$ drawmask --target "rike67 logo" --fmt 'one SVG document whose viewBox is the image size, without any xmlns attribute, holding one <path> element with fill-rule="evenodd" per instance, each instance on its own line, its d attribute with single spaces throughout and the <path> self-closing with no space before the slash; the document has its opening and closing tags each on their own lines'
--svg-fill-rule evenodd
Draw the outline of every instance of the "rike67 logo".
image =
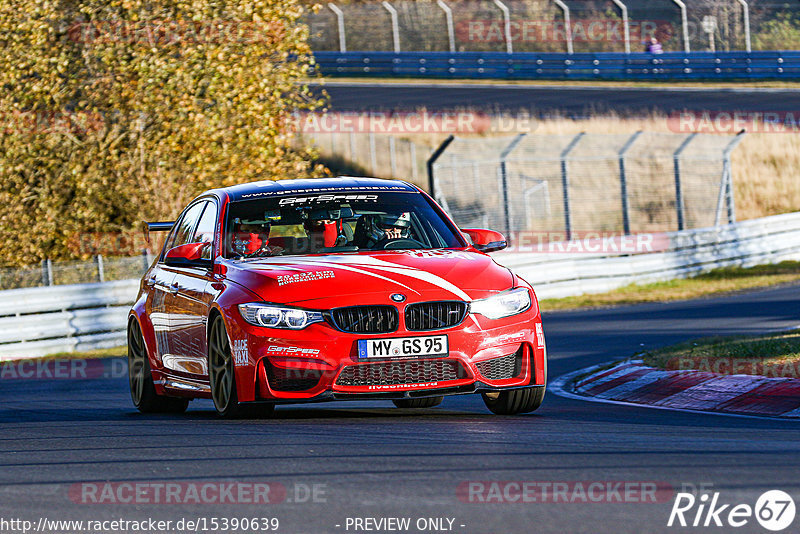
<svg viewBox="0 0 800 534">
<path fill-rule="evenodd" d="M 762 527 L 770 531 L 781 531 L 791 526 L 795 518 L 796 510 L 793 498 L 785 492 L 778 490 L 771 490 L 762 494 L 756 501 L 754 507 L 747 503 L 734 504 L 721 502 L 719 491 L 712 494 L 703 493 L 698 497 L 691 493 L 678 493 L 672 507 L 667 526 L 694 527 L 729 527 L 738 528 L 752 523 L 753 519 Z"/>
</svg>

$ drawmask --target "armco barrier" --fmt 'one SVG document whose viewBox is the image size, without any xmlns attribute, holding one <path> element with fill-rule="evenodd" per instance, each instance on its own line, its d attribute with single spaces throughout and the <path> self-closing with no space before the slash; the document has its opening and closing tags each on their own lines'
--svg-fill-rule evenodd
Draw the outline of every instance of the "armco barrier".
<svg viewBox="0 0 800 534">
<path fill-rule="evenodd" d="M 436 78 L 508 79 L 512 80 L 563 79 L 667 80 L 690 79 L 800 79 L 800 51 L 713 52 L 668 52 L 661 54 L 637 53 L 587 53 L 565 54 L 556 53 L 448 52 L 341 52 L 322 51 L 314 53 L 318 71 L 325 76 L 347 76 Z"/>
<path fill-rule="evenodd" d="M 745 221 L 715 228 L 696 229 L 665 234 L 669 242 L 664 251 L 642 254 L 623 255 L 588 253 L 498 253 L 493 256 L 498 262 L 511 268 L 533 285 L 539 298 L 557 298 L 608 291 L 634 283 L 639 284 L 687 277 L 721 267 L 736 266 L 746 267 L 789 260 L 800 260 L 800 212 Z"/>
<path fill-rule="evenodd" d="M 686 277 L 716 268 L 735 265 L 748 266 L 800 259 L 800 212 L 735 223 L 721 227 L 682 231 L 666 234 L 668 244 L 659 252 L 627 255 L 576 253 L 499 252 L 493 255 L 498 262 L 513 269 L 533 285 L 539 298 L 557 298 L 606 291 L 633 283 L 642 283 Z M 37 357 L 55 352 L 124 345 L 127 312 L 136 295 L 139 282 L 134 280 L 107 283 L 9 290 L 0 292 L 0 360 Z"/>
<path fill-rule="evenodd" d="M 0 291 L 0 360 L 37 357 L 58 352 L 66 352 L 125 345 L 127 313 L 136 296 L 139 285 L 138 279 L 103 283 L 55 286 Z"/>
</svg>

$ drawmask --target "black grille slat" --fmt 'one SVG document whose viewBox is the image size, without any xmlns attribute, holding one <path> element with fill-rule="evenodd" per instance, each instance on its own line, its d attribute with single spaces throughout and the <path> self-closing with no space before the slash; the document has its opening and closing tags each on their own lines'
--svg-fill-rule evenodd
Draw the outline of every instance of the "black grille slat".
<svg viewBox="0 0 800 534">
<path fill-rule="evenodd" d="M 481 375 L 490 380 L 501 380 L 513 378 L 518 375 L 520 371 L 518 361 L 519 357 L 519 353 L 515 353 L 509 355 L 480 362 L 476 364 L 476 366 Z"/>
<path fill-rule="evenodd" d="M 454 380 L 467 377 L 461 362 L 454 360 L 416 360 L 410 361 L 386 362 L 348 366 L 343 369 L 335 384 L 343 386 L 378 386 L 401 385 Z"/>
<path fill-rule="evenodd" d="M 366 334 L 371 333 L 389 333 L 397 330 L 399 321 L 399 314 L 395 306 L 352 306 L 354 307 L 338 308 L 331 311 L 331 320 L 336 327 L 345 332 Z"/>
<path fill-rule="evenodd" d="M 435 330 L 453 327 L 461 323 L 467 315 L 467 303 L 459 301 L 441 301 L 439 302 L 427 302 L 411 304 L 406 307 L 405 315 L 406 329 L 410 331 L 420 331 Z"/>
</svg>

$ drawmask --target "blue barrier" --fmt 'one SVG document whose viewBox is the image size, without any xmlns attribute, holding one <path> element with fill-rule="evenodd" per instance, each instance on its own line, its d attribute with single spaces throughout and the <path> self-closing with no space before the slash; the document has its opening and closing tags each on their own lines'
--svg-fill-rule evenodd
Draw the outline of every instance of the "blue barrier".
<svg viewBox="0 0 800 534">
<path fill-rule="evenodd" d="M 314 52 L 318 71 L 325 76 L 360 76 L 383 77 L 505 79 L 510 80 L 562 79 L 569 80 L 600 79 L 621 80 L 762 79 L 800 79 L 800 51 L 716 52 L 695 52 L 691 53 L 671 52 L 655 55 L 644 53 L 590 53 L 560 54 L 554 53 L 450 52 L 325 52 Z"/>
</svg>

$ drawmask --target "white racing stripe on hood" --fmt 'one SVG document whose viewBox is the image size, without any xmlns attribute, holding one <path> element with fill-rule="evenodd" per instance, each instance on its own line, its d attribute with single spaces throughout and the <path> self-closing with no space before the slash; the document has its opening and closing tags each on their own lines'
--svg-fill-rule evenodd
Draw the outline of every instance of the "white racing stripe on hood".
<svg viewBox="0 0 800 534">
<path fill-rule="evenodd" d="M 329 268 L 338 267 L 342 268 L 346 266 L 352 271 L 392 281 L 394 283 L 413 291 L 414 290 L 398 282 L 358 268 L 354 266 L 367 267 L 405 276 L 429 283 L 453 294 L 459 298 L 468 302 L 472 300 L 464 291 L 450 282 L 432 273 L 413 267 L 399 265 L 368 256 L 356 257 L 347 257 L 347 263 L 314 261 L 314 259 L 303 259 L 294 263 L 300 263 L 312 265 L 325 266 Z"/>
</svg>

